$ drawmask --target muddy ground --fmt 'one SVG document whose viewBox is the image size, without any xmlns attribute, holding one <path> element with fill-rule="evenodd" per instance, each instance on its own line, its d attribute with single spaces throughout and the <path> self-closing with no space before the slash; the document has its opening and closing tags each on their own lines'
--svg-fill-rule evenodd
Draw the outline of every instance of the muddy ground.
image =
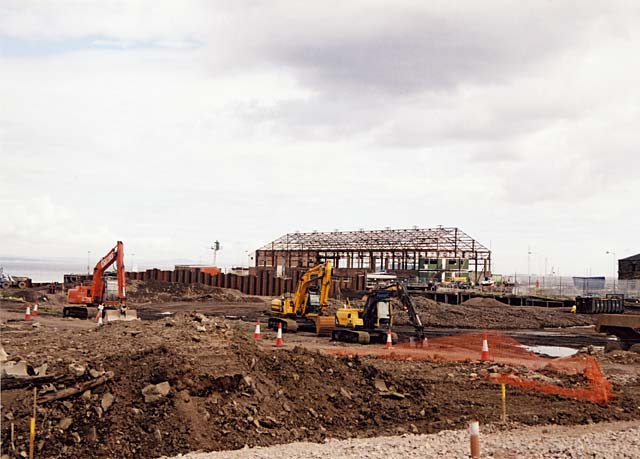
<svg viewBox="0 0 640 459">
<path fill-rule="evenodd" d="M 37 439 L 38 457 L 154 457 L 198 450 L 220 450 L 297 441 L 322 441 L 326 438 L 368 437 L 409 432 L 424 433 L 463 427 L 472 417 L 486 424 L 500 424 L 500 387 L 478 376 L 503 369 L 490 363 L 470 362 L 464 363 L 393 361 L 370 358 L 331 357 L 322 351 L 337 346 L 324 339 L 305 334 L 286 335 L 284 348 L 274 348 L 274 333 L 263 330 L 263 340 L 255 343 L 251 321 L 230 320 L 243 315 L 252 320 L 264 312 L 267 304 L 261 297 L 248 302 L 244 298 L 228 301 L 235 292 L 221 292 L 225 298 L 175 302 L 175 297 L 154 305 L 142 295 L 136 307 L 155 313 L 177 309 L 176 316 L 151 321 L 119 322 L 98 329 L 93 322 L 59 317 L 61 303 L 53 299 L 41 303 L 43 315 L 38 319 L 39 327 L 21 320 L 22 303 L 1 301 L 2 344 L 10 360 L 24 360 L 34 367 L 47 363 L 47 375 L 39 380 L 2 380 L 2 452 L 10 451 L 10 424 L 14 422 L 16 455 L 28 448 L 28 420 L 35 386 L 38 394 Z M 640 355 L 618 351 L 597 356 L 614 387 L 615 399 L 607 406 L 508 387 L 509 422 L 520 424 L 587 424 L 607 420 L 640 420 Z M 577 375 L 553 375 L 556 380 L 569 387 L 582 382 Z M 535 307 L 503 315 L 513 328 L 513 316 L 525 318 Z M 166 395 L 159 386 L 157 395 L 141 392 L 148 386 L 168 382 Z M 233 312 L 230 319 L 215 314 Z M 187 311 L 203 311 L 207 317 Z M 193 292 L 197 296 L 214 293 Z"/>
<path fill-rule="evenodd" d="M 532 329 L 583 326 L 589 326 L 595 324 L 596 316 L 590 315 L 571 314 L 569 308 L 522 307 L 508 306 L 491 298 L 474 298 L 460 305 L 442 304 L 420 296 L 412 297 L 422 321 L 427 327 L 473 329 Z M 194 309 L 208 315 L 218 315 L 254 321 L 268 313 L 271 298 L 245 295 L 236 290 L 200 285 L 186 285 L 155 281 L 134 281 L 127 284 L 128 302 L 136 308 L 143 319 L 158 319 L 164 317 L 169 313 L 188 312 Z M 65 302 L 65 294 L 48 295 L 45 290 L 28 289 L 24 290 L 10 289 L 11 295 L 29 302 L 40 300 L 40 307 L 52 313 L 60 313 Z M 402 311 L 401 305 L 393 300 L 396 305 L 394 319 L 398 325 L 408 324 L 408 315 Z M 22 312 L 25 304 L 3 301 L 0 297 L 0 305 L 2 309 L 14 312 Z M 334 312 L 343 305 L 342 301 L 330 299 L 329 312 Z M 362 306 L 363 300 L 351 300 L 352 306 Z"/>
</svg>

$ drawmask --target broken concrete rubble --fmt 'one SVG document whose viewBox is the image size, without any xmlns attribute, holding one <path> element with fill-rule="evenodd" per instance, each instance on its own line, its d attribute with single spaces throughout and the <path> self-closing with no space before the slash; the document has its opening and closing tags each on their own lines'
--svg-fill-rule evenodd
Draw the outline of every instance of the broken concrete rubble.
<svg viewBox="0 0 640 459">
<path fill-rule="evenodd" d="M 146 386 L 142 389 L 142 393 L 145 399 L 145 403 L 152 403 L 157 401 L 165 397 L 169 394 L 170 390 L 170 386 L 169 382 L 165 381 L 158 384 L 151 384 Z"/>
</svg>

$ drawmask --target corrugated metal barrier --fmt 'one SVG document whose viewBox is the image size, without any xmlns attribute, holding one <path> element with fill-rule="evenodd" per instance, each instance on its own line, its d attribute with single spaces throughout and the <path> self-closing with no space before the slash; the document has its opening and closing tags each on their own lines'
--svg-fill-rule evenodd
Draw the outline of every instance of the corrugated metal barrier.
<svg viewBox="0 0 640 459">
<path fill-rule="evenodd" d="M 168 270 L 150 269 L 138 272 L 127 272 L 127 278 L 133 280 L 169 282 L 184 284 L 201 284 L 215 287 L 236 289 L 247 295 L 270 296 L 279 296 L 287 292 L 294 292 L 297 284 L 304 270 L 293 270 L 291 276 L 286 278 L 276 277 L 274 270 L 259 270 L 256 274 L 242 275 L 232 273 L 213 275 L 201 272 L 197 267 L 193 270 Z M 333 277 L 332 282 L 331 297 L 337 297 L 341 289 L 365 290 L 366 285 L 365 274 L 348 277 Z"/>
</svg>

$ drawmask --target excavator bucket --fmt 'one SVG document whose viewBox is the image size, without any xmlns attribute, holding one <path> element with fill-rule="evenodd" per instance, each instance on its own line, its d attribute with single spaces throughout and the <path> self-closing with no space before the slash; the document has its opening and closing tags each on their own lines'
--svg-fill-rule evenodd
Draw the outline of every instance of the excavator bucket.
<svg viewBox="0 0 640 459">
<path fill-rule="evenodd" d="M 331 336 L 332 332 L 335 327 L 335 316 L 315 316 L 314 320 L 316 327 L 316 334 L 319 336 Z"/>
<path fill-rule="evenodd" d="M 120 311 L 120 309 L 106 309 L 106 323 L 117 321 L 129 321 L 138 319 L 137 311 L 133 309 L 127 309 L 124 311 Z"/>
</svg>

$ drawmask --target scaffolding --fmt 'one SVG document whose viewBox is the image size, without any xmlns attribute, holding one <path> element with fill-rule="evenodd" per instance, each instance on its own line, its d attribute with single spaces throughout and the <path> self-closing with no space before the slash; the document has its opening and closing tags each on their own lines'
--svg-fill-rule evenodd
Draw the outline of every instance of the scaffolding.
<svg viewBox="0 0 640 459">
<path fill-rule="evenodd" d="M 475 273 L 474 278 L 478 279 L 478 275 L 488 275 L 491 271 L 491 251 L 457 227 L 439 227 L 427 229 L 395 229 L 299 233 L 289 233 L 265 245 L 256 251 L 256 268 L 271 268 L 285 271 L 291 268 L 307 268 L 331 259 L 335 268 L 362 269 L 372 272 L 377 271 L 419 271 L 424 260 L 435 259 L 468 260 L 469 271 Z"/>
</svg>

